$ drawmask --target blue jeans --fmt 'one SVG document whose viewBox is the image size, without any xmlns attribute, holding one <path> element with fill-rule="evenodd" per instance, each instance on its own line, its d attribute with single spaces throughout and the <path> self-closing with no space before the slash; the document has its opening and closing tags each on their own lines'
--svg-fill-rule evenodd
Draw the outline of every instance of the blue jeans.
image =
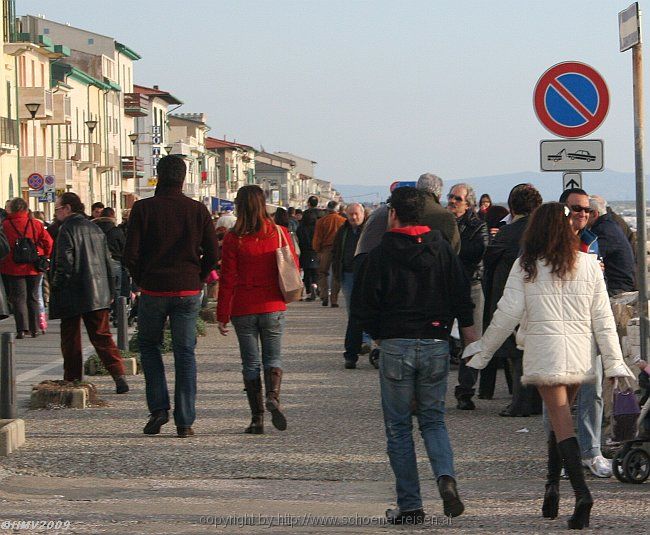
<svg viewBox="0 0 650 535">
<path fill-rule="evenodd" d="M 576 399 L 576 413 L 577 437 L 583 459 L 588 459 L 602 455 L 601 448 L 602 423 L 603 413 L 602 385 L 603 377 L 602 358 L 599 354 L 594 360 L 594 371 L 596 378 L 595 383 L 585 383 L 580 386 Z M 547 435 L 551 429 L 545 404 L 543 410 L 543 420 Z"/>
<path fill-rule="evenodd" d="M 371 344 L 371 340 L 369 335 L 365 333 L 357 323 L 351 316 L 350 311 L 354 282 L 355 278 L 353 272 L 343 272 L 341 275 L 341 288 L 345 299 L 348 318 L 344 346 L 345 348 L 344 359 L 356 362 L 361 349 L 362 344 Z"/>
<path fill-rule="evenodd" d="M 262 364 L 265 369 L 274 368 L 282 368 L 281 343 L 286 314 L 282 311 L 268 313 L 245 315 L 230 318 L 236 332 L 239 344 L 244 378 L 249 381 L 255 379 L 260 375 Z M 261 359 L 260 356 L 260 340 L 261 342 Z"/>
<path fill-rule="evenodd" d="M 138 339 L 143 370 L 145 376 L 147 404 L 150 412 L 170 409 L 170 402 L 161 351 L 161 344 L 163 340 L 163 331 L 166 319 L 170 319 L 175 371 L 174 406 L 174 416 L 175 424 L 180 427 L 189 427 L 195 422 L 196 376 L 196 362 L 195 355 L 197 318 L 200 306 L 200 295 L 184 297 L 156 297 L 143 294 L 139 297 L 138 320 Z"/>
<path fill-rule="evenodd" d="M 412 433 L 413 399 L 417 404 L 416 417 L 434 475 L 438 478 L 444 475 L 454 477 L 453 454 L 444 420 L 449 361 L 448 342 L 428 339 L 387 339 L 381 341 L 379 366 L 382 403 L 387 441 L 387 451 L 396 480 L 397 504 L 402 511 L 418 509 L 422 507 L 416 457 Z"/>
</svg>

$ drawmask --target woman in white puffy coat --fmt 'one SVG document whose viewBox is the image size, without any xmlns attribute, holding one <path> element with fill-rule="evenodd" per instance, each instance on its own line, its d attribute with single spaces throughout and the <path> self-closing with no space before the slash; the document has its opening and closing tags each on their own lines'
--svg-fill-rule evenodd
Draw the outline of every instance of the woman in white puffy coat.
<svg viewBox="0 0 650 535">
<path fill-rule="evenodd" d="M 609 378 L 633 376 L 623 359 L 601 268 L 596 256 L 579 252 L 577 238 L 570 225 L 565 206 L 559 203 L 547 203 L 538 208 L 532 216 L 523 239 L 523 254 L 513 266 L 496 312 L 482 339 L 466 347 L 464 358 L 471 357 L 468 366 L 481 369 L 486 366 L 495 352 L 518 325 L 526 333 L 523 337 L 523 370 L 522 383 L 536 385 L 547 408 L 552 428 L 549 439 L 548 478 L 542 511 L 544 517 L 556 518 L 559 506 L 559 478 L 563 460 L 576 496 L 576 503 L 573 515 L 569 520 L 569 529 L 580 529 L 589 525 L 589 516 L 593 501 L 584 479 L 579 448 L 575 435 L 570 411 L 580 384 L 594 380 L 594 355 L 601 353 L 605 376 Z"/>
</svg>

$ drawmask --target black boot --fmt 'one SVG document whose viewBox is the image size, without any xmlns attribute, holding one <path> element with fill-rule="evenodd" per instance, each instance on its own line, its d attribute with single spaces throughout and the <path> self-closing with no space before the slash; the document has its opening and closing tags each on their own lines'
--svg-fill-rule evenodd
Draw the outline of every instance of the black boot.
<svg viewBox="0 0 650 535">
<path fill-rule="evenodd" d="M 266 394 L 266 409 L 270 411 L 272 416 L 272 424 L 280 431 L 286 430 L 287 426 L 287 422 L 281 408 L 279 399 L 282 376 L 282 368 L 272 367 L 264 370 Z"/>
<path fill-rule="evenodd" d="M 572 437 L 558 443 L 558 448 L 564 463 L 564 466 L 568 475 L 576 497 L 576 501 L 573 515 L 568 519 L 568 529 L 582 529 L 589 526 L 589 518 L 591 509 L 593 504 L 593 500 L 585 481 L 581 459 L 580 448 L 576 437 Z"/>
<path fill-rule="evenodd" d="M 443 500 L 443 505 L 444 515 L 448 517 L 456 517 L 461 515 L 464 511 L 464 506 L 458 495 L 455 478 L 447 475 L 443 475 L 438 480 L 438 486 L 440 494 Z"/>
<path fill-rule="evenodd" d="M 119 394 L 123 394 L 128 392 L 129 391 L 129 387 L 127 382 L 126 381 L 125 376 L 121 375 L 113 377 L 116 387 L 116 393 Z"/>
<path fill-rule="evenodd" d="M 246 428 L 244 432 L 250 434 L 263 434 L 264 407 L 264 403 L 262 391 L 262 384 L 259 376 L 251 380 L 244 379 L 244 384 L 247 397 L 252 416 L 251 424 Z"/>
<path fill-rule="evenodd" d="M 553 519 L 557 517 L 559 506 L 559 486 L 562 461 L 557 445 L 555 433 L 551 432 L 548 438 L 547 479 L 546 487 L 542 509 L 542 514 L 544 518 L 549 518 Z"/>
</svg>

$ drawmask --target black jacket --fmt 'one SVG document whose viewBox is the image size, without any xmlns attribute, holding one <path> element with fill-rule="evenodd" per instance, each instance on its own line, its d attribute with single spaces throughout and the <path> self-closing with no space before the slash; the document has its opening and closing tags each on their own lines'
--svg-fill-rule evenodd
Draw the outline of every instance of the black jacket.
<svg viewBox="0 0 650 535">
<path fill-rule="evenodd" d="M 369 253 L 360 272 L 360 281 L 353 290 L 351 313 L 365 331 L 374 339 L 406 338 L 413 339 L 447 339 L 454 319 L 458 318 L 460 327 L 473 326 L 473 305 L 470 294 L 470 282 L 451 246 L 438 231 L 430 231 L 424 234 L 412 235 L 392 231 L 385 234 L 380 245 Z"/>
<path fill-rule="evenodd" d="M 458 227 L 460 233 L 461 245 L 459 257 L 468 277 L 472 282 L 481 280 L 483 272 L 483 266 L 482 259 L 489 241 L 489 234 L 486 223 L 480 220 L 476 214 L 469 209 L 461 218 L 457 219 Z"/>
<path fill-rule="evenodd" d="M 51 273 L 50 315 L 52 319 L 73 317 L 88 312 L 109 308 L 113 297 L 114 285 L 106 237 L 99 227 L 90 221 L 82 214 L 74 214 L 65 219 L 59 229 L 52 258 Z"/>
<path fill-rule="evenodd" d="M 123 254 L 126 241 L 126 235 L 123 229 L 116 225 L 115 219 L 107 217 L 102 217 L 91 220 L 103 231 L 106 236 L 109 249 L 112 258 L 115 260 L 121 261 Z"/>
<path fill-rule="evenodd" d="M 356 246 L 363 230 L 366 220 L 358 227 L 357 235 L 352 234 L 352 229 L 348 220 L 340 227 L 335 236 L 332 253 L 332 275 L 336 280 L 340 281 L 342 277 L 345 248 L 354 242 L 354 248 L 356 251 Z"/>
<path fill-rule="evenodd" d="M 521 242 L 525 230 L 529 220 L 529 216 L 525 216 L 501 228 L 487 248 L 483 258 L 484 269 L 483 278 L 483 288 L 485 299 L 483 315 L 483 326 L 485 330 L 488 326 L 497 307 L 498 302 L 503 294 L 510 271 L 516 259 L 520 256 Z"/>
<path fill-rule="evenodd" d="M 319 266 L 318 254 L 314 250 L 312 245 L 316 222 L 321 211 L 317 209 L 312 208 L 303 212 L 303 217 L 299 224 L 296 234 L 301 253 L 300 256 L 300 266 L 304 269 L 317 269 Z"/>
<path fill-rule="evenodd" d="M 607 213 L 598 218 L 592 226 L 590 230 L 598 236 L 598 250 L 605 267 L 604 274 L 609 295 L 622 291 L 633 291 L 635 287 L 635 262 L 632 248 L 627 238 L 611 214 Z"/>
</svg>

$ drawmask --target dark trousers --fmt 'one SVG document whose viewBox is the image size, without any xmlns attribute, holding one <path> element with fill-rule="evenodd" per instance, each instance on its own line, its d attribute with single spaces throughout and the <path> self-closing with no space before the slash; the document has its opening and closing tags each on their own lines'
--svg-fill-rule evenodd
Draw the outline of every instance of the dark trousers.
<svg viewBox="0 0 650 535">
<path fill-rule="evenodd" d="M 42 275 L 22 276 L 4 275 L 7 286 L 7 295 L 12 307 L 15 319 L 17 332 L 24 331 L 36 332 L 38 330 L 39 302 L 39 291 Z"/>
<path fill-rule="evenodd" d="M 542 407 L 541 398 L 536 387 L 522 385 L 521 380 L 523 372 L 523 351 L 517 350 L 514 337 L 510 336 L 503 345 L 510 344 L 508 360 L 508 366 L 510 367 L 512 378 L 512 393 L 511 412 L 518 414 L 541 414 Z"/>
<path fill-rule="evenodd" d="M 495 352 L 494 357 L 484 369 L 480 370 L 479 385 L 479 396 L 485 399 L 491 399 L 494 395 L 497 373 L 500 364 L 503 364 L 504 373 L 508 387 L 509 393 L 512 394 L 512 379 L 509 367 L 507 363 L 507 356 L 501 348 Z"/>
<path fill-rule="evenodd" d="M 308 294 L 311 290 L 311 284 L 317 284 L 318 278 L 318 268 L 303 268 L 304 275 L 303 277 L 304 285 Z"/>
<path fill-rule="evenodd" d="M 479 370 L 467 366 L 464 360 L 461 360 L 458 371 L 458 384 L 455 388 L 455 396 L 457 400 L 466 399 L 471 399 L 474 395 L 475 391 L 474 387 L 479 374 Z"/>
<path fill-rule="evenodd" d="M 61 319 L 61 347 L 64 363 L 64 381 L 78 381 L 82 379 L 83 373 L 83 359 L 80 321 L 83 320 L 88 335 L 101 361 L 112 377 L 124 375 L 125 371 L 120 353 L 113 340 L 109 325 L 109 309 L 102 309 L 67 318 Z"/>
</svg>

